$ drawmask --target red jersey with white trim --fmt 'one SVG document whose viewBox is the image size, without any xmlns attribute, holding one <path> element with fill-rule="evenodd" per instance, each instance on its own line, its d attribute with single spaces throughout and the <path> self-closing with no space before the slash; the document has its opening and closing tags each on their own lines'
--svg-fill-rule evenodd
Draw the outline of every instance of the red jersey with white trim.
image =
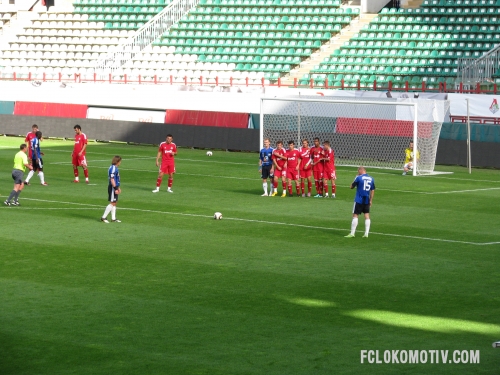
<svg viewBox="0 0 500 375">
<path fill-rule="evenodd" d="M 36 137 L 36 134 L 32 132 L 30 132 L 26 134 L 25 142 L 27 142 L 30 146 L 31 144 L 32 139 Z M 31 148 L 32 147 L 28 146 L 29 153 L 28 154 L 29 158 L 31 158 L 32 152 Z"/>
<path fill-rule="evenodd" d="M 284 167 L 287 162 L 287 159 L 283 159 L 279 157 L 278 157 L 274 155 L 286 156 L 286 150 L 284 149 L 275 149 L 273 153 L 273 160 L 276 160 L 276 164 L 281 168 L 285 168 Z"/>
<path fill-rule="evenodd" d="M 162 164 L 174 164 L 174 155 L 177 151 L 177 149 L 175 143 L 170 143 L 162 142 L 159 147 L 158 151 L 162 153 Z"/>
<path fill-rule="evenodd" d="M 78 155 L 82 150 L 85 144 L 86 146 L 87 142 L 87 138 L 85 134 L 83 133 L 75 135 L 74 151 L 72 152 L 76 155 Z M 86 149 L 85 149 L 82 154 L 82 156 L 85 156 L 86 154 Z"/>
<path fill-rule="evenodd" d="M 295 170 L 301 158 L 301 156 L 300 152 L 296 149 L 292 150 L 288 150 L 286 151 L 287 163 L 287 169 L 290 170 Z"/>
<path fill-rule="evenodd" d="M 310 150 L 310 148 L 306 147 L 300 147 L 299 150 L 301 157 L 302 162 L 301 163 L 300 169 L 304 171 L 306 170 L 310 170 L 312 165 L 311 155 Z"/>
<path fill-rule="evenodd" d="M 313 171 L 323 172 L 324 162 L 322 161 L 317 162 L 319 160 L 323 158 L 324 158 L 324 149 L 321 147 L 312 147 L 310 150 L 311 154 L 311 158 L 314 162 L 318 163 L 313 166 Z"/>
<path fill-rule="evenodd" d="M 335 171 L 335 163 L 334 150 L 330 148 L 329 150 L 324 149 L 324 158 L 328 160 L 325 160 L 324 162 L 324 166 L 325 170 L 331 171 L 329 172 Z"/>
</svg>

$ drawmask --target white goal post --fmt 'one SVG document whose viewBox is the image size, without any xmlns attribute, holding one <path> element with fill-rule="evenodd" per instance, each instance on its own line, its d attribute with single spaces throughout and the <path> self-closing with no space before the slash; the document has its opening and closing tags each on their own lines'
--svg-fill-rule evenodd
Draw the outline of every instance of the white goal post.
<svg viewBox="0 0 500 375">
<path fill-rule="evenodd" d="M 370 168 L 403 169 L 405 157 L 404 151 L 413 140 L 413 176 L 433 174 L 439 137 L 443 119 L 449 107 L 449 102 L 429 100 L 409 100 L 399 101 L 395 99 L 369 100 L 361 100 L 351 97 L 329 99 L 328 97 L 309 96 L 305 97 L 262 97 L 260 104 L 260 145 L 262 149 L 263 138 L 269 138 L 273 147 L 278 140 L 283 141 L 285 148 L 289 140 L 293 140 L 297 148 L 301 146 L 302 139 L 308 139 L 310 146 L 316 136 L 322 141 L 329 140 L 335 152 L 336 165 L 353 166 L 363 165 Z"/>
</svg>

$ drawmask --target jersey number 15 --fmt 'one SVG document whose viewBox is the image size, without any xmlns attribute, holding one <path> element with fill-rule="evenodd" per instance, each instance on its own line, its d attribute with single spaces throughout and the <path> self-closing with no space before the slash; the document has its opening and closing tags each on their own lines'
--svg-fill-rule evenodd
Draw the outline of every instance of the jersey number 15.
<svg viewBox="0 0 500 375">
<path fill-rule="evenodd" d="M 363 189 L 365 191 L 370 191 L 371 189 L 371 180 L 364 180 L 364 184 Z"/>
</svg>

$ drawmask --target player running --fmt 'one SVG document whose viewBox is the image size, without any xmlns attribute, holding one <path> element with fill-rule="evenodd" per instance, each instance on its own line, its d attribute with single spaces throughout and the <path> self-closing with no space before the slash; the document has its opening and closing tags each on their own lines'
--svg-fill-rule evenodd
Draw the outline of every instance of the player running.
<svg viewBox="0 0 500 375">
<path fill-rule="evenodd" d="M 300 152 L 294 148 L 294 141 L 288 141 L 289 149 L 286 151 L 287 163 L 286 175 L 287 173 L 288 190 L 289 194 L 292 198 L 293 194 L 292 181 L 295 181 L 295 183 L 297 194 L 300 198 L 301 193 L 300 184 L 300 169 L 301 159 Z"/>
<path fill-rule="evenodd" d="M 410 141 L 409 146 L 405 151 L 405 160 L 404 171 L 402 175 L 407 175 L 407 172 L 413 170 L 414 152 L 414 145 L 413 141 Z M 420 157 L 420 154 L 417 150 L 417 161 Z"/>
<path fill-rule="evenodd" d="M 40 179 L 41 185 L 45 186 L 49 185 L 45 182 L 44 178 L 43 165 L 43 161 L 41 157 L 45 154 L 40 151 L 40 141 L 42 137 L 42 132 L 37 130 L 36 135 L 31 141 L 31 145 L 32 161 L 33 172 L 37 172 Z M 34 174 L 29 173 L 26 179 L 25 184 L 29 184 L 29 181 Z"/>
<path fill-rule="evenodd" d="M 311 148 L 310 151 L 312 162 L 313 176 L 315 181 L 315 185 L 317 194 L 315 198 L 323 198 L 323 185 L 324 159 L 323 161 L 324 155 L 323 149 L 321 146 L 319 138 L 315 137 L 314 140 L 314 147 Z"/>
<path fill-rule="evenodd" d="M 32 169 L 32 167 L 29 163 L 28 158 L 26 154 L 27 150 L 27 146 L 24 144 L 20 144 L 20 151 L 15 155 L 14 160 L 14 164 L 12 173 L 12 177 L 14 180 L 14 187 L 7 200 L 3 203 L 7 206 L 13 205 L 16 206 L 20 206 L 20 203 L 18 201 L 19 196 L 24 187 L 23 178 L 24 172 L 26 168 Z M 12 203 L 11 202 L 12 199 L 14 199 Z"/>
<path fill-rule="evenodd" d="M 80 125 L 75 125 L 74 128 L 75 134 L 75 138 L 74 149 L 72 153 L 72 161 L 74 173 L 75 178 L 73 182 L 75 183 L 79 183 L 79 175 L 78 168 L 80 165 L 83 169 L 87 185 L 89 182 L 89 176 L 87 166 L 86 157 L 87 137 L 82 131 Z"/>
<path fill-rule="evenodd" d="M 312 162 L 310 150 L 308 140 L 304 139 L 302 142 L 302 146 L 299 150 L 301 157 L 301 166 L 300 171 L 301 183 L 302 197 L 306 197 L 305 190 L 305 182 L 307 181 L 308 186 L 308 190 L 307 197 L 311 197 L 312 183 Z"/>
<path fill-rule="evenodd" d="M 351 189 L 357 188 L 353 212 L 353 217 L 351 227 L 351 233 L 344 237 L 351 238 L 355 237 L 355 233 L 358 222 L 358 216 L 363 212 L 365 219 L 365 232 L 363 238 L 368 238 L 371 222 L 369 213 L 371 208 L 375 189 L 375 182 L 373 178 L 366 173 L 366 169 L 361 166 L 358 169 L 358 174 L 357 176 L 351 185 Z"/>
<path fill-rule="evenodd" d="M 323 156 L 324 164 L 323 181 L 324 197 L 328 199 L 328 181 L 331 181 L 331 190 L 332 194 L 331 197 L 334 198 L 336 197 L 336 183 L 335 185 L 336 175 L 335 162 L 334 151 L 331 147 L 329 141 L 323 141 L 324 149 L 324 154 Z"/>
<path fill-rule="evenodd" d="M 31 140 L 36 137 L 36 132 L 39 130 L 37 125 L 35 124 L 33 125 L 32 126 L 32 131 L 28 133 L 27 134 L 25 140 L 28 152 L 28 158 L 30 164 L 32 159 L 31 148 Z M 29 181 L 34 174 L 34 172 L 32 168 L 31 168 L 29 173 L 28 174 L 27 180 Z M 25 181 L 24 184 L 29 186 L 29 182 Z"/>
<path fill-rule="evenodd" d="M 282 197 L 286 197 L 286 189 L 287 184 L 286 177 L 286 172 L 287 162 L 286 151 L 283 147 L 283 142 L 279 140 L 276 144 L 277 148 L 274 150 L 273 154 L 274 176 L 274 180 L 273 184 L 274 190 L 272 194 L 273 197 L 278 194 L 277 187 L 278 189 L 278 182 L 281 177 L 282 183 L 282 187 L 283 191 L 282 193 Z"/>
<path fill-rule="evenodd" d="M 270 146 L 270 142 L 269 138 L 265 138 L 263 144 L 264 142 L 264 148 L 262 148 L 260 152 L 259 165 L 259 171 L 261 171 L 261 178 L 262 178 L 264 194 L 262 196 L 272 195 L 273 187 L 273 164 L 272 155 L 274 150 Z M 267 189 L 268 186 L 267 181 L 268 177 L 270 182 L 271 188 L 269 195 Z"/>
<path fill-rule="evenodd" d="M 175 162 L 174 158 L 177 153 L 177 149 L 175 143 L 173 143 L 173 137 L 170 133 L 166 137 L 166 142 L 162 142 L 159 147 L 157 156 L 156 161 L 156 166 L 160 167 L 159 172 L 157 180 L 157 185 L 156 189 L 151 192 L 155 193 L 159 192 L 163 177 L 164 174 L 168 174 L 168 187 L 167 192 L 172 193 L 174 192 L 171 189 L 173 182 L 173 176 L 175 173 Z M 159 160 L 161 156 L 162 159 L 161 166 L 159 164 Z"/>
<path fill-rule="evenodd" d="M 111 214 L 112 222 L 120 223 L 121 221 L 116 218 L 116 206 L 121 189 L 120 187 L 121 183 L 120 178 L 119 171 L 118 167 L 120 166 L 122 158 L 118 155 L 113 157 L 112 161 L 112 165 L 108 168 L 108 201 L 110 202 L 106 208 L 104 213 L 102 217 L 101 216 L 101 221 L 107 224 L 108 222 L 107 218 L 110 212 Z"/>
</svg>

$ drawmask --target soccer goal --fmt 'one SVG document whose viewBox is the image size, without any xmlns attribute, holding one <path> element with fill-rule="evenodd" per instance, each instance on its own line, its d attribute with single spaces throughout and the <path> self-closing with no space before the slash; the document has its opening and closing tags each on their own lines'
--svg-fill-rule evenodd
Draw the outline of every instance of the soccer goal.
<svg viewBox="0 0 500 375">
<path fill-rule="evenodd" d="M 413 140 L 414 152 L 413 176 L 434 174 L 437 147 L 443 120 L 449 108 L 449 102 L 444 101 L 409 99 L 400 102 L 395 99 L 381 100 L 359 100 L 355 98 L 331 99 L 327 97 L 307 96 L 308 97 L 261 98 L 260 115 L 260 139 L 262 144 L 264 138 L 269 138 L 273 146 L 279 139 L 286 145 L 289 140 L 293 140 L 299 147 L 303 139 L 308 139 L 310 146 L 316 136 L 322 141 L 329 140 L 335 152 L 336 165 L 345 166 L 357 166 L 361 165 L 372 168 L 397 169 L 401 170 L 404 165 L 406 149 Z"/>
</svg>

